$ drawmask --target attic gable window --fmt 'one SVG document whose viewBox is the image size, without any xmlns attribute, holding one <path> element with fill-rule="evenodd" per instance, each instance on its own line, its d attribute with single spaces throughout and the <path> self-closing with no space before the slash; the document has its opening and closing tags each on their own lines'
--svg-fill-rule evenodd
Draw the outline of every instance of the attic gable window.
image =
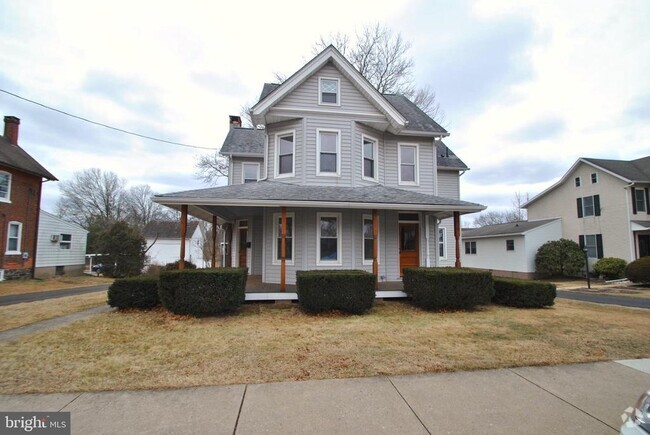
<svg viewBox="0 0 650 435">
<path fill-rule="evenodd" d="M 326 105 L 340 105 L 339 90 L 340 92 L 340 80 L 336 78 L 330 78 L 320 77 L 319 80 L 319 104 Z"/>
<path fill-rule="evenodd" d="M 4 171 L 0 171 L 0 201 L 5 202 L 10 202 L 11 184 L 11 174 Z"/>
</svg>

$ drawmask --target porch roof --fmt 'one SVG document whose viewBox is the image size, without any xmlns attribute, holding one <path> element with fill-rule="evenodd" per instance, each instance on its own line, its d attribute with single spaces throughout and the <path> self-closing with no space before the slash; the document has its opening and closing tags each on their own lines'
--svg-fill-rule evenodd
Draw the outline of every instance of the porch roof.
<svg viewBox="0 0 650 435">
<path fill-rule="evenodd" d="M 232 217 L 222 211 L 223 207 L 289 207 L 334 208 L 411 210 L 437 212 L 441 217 L 450 216 L 455 210 L 463 214 L 483 211 L 486 207 L 480 204 L 379 185 L 354 187 L 322 186 L 307 186 L 266 180 L 258 182 L 209 188 L 157 195 L 153 198 L 155 202 L 177 209 L 184 204 L 191 206 L 198 217 L 205 218 L 196 213 L 213 214 L 228 218 Z"/>
</svg>

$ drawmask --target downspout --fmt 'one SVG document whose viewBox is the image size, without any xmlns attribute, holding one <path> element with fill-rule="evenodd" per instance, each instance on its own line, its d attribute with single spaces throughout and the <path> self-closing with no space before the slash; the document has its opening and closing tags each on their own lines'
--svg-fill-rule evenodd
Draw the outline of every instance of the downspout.
<svg viewBox="0 0 650 435">
<path fill-rule="evenodd" d="M 626 206 L 628 229 L 628 234 L 630 237 L 629 241 L 630 253 L 630 262 L 635 260 L 636 253 L 634 247 L 634 234 L 632 231 L 630 211 L 631 206 L 630 201 L 630 193 L 632 192 L 627 189 L 635 185 L 635 183 L 631 183 L 624 187 L 625 194 L 626 200 Z"/>
<path fill-rule="evenodd" d="M 264 177 L 259 180 L 259 181 L 263 181 L 267 180 L 268 176 L 268 155 L 269 141 L 269 137 L 267 133 L 265 133 L 265 143 L 264 164 L 264 169 L 265 167 L 264 173 Z"/>
</svg>

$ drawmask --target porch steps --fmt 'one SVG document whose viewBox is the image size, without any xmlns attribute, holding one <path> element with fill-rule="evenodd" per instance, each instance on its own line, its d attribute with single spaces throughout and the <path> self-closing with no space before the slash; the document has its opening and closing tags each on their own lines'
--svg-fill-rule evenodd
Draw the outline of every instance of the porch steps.
<svg viewBox="0 0 650 435">
<path fill-rule="evenodd" d="M 263 301 L 286 300 L 297 300 L 298 298 L 297 293 L 293 292 L 257 292 L 253 293 L 245 293 L 245 301 Z M 407 297 L 407 294 L 402 291 L 376 291 L 376 299 L 403 298 Z"/>
</svg>

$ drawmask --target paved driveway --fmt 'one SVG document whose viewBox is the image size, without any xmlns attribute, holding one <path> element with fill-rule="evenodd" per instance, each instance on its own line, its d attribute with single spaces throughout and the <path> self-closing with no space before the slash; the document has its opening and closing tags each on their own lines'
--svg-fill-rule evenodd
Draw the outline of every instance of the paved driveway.
<svg viewBox="0 0 650 435">
<path fill-rule="evenodd" d="M 0 411 L 70 411 L 72 419 L 72 433 L 130 434 L 134 433 L 287 434 L 475 434 L 525 433 L 530 434 L 616 434 L 621 424 L 621 415 L 627 407 L 633 405 L 643 390 L 650 388 L 650 359 L 623 364 L 610 362 L 544 367 L 534 367 L 439 374 L 326 380 L 206 387 L 161 391 L 130 391 L 94 393 L 11 395 L 0 395 Z"/>
<path fill-rule="evenodd" d="M 0 306 L 8 305 L 26 302 L 30 302 L 75 295 L 103 291 L 107 291 L 110 284 L 99 284 L 101 285 L 56 290 L 10 295 L 0 297 Z"/>
<path fill-rule="evenodd" d="M 584 292 L 567 291 L 557 290 L 557 296 L 561 298 L 605 304 L 619 305 L 621 306 L 641 308 L 650 309 L 650 298 L 639 298 L 623 296 L 610 295 L 583 293 Z"/>
</svg>

